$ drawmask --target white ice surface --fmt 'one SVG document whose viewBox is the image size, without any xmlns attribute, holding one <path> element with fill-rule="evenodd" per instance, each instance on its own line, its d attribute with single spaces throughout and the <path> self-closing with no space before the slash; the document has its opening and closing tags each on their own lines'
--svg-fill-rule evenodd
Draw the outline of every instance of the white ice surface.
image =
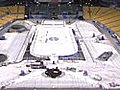
<svg viewBox="0 0 120 90">
<path fill-rule="evenodd" d="M 59 56 L 70 55 L 75 53 L 79 50 L 77 50 L 77 46 L 74 35 L 73 34 L 71 29 L 66 27 L 60 27 L 62 28 L 51 26 L 53 27 L 44 27 L 40 26 L 40 27 L 38 26 L 36 33 L 35 39 L 34 39 L 30 49 L 31 54 L 35 56 L 46 55 L 50 56 L 51 55 Z M 51 37 L 55 37 L 59 39 L 56 42 L 55 40 L 51 41 L 50 39 Z"/>
</svg>

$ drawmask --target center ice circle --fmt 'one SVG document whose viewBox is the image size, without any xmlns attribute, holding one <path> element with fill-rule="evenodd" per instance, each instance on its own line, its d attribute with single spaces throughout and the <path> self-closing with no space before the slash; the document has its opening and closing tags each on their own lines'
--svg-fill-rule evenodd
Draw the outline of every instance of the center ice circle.
<svg viewBox="0 0 120 90">
<path fill-rule="evenodd" d="M 58 41 L 60 39 L 57 37 L 50 37 L 49 40 L 52 41 Z"/>
</svg>

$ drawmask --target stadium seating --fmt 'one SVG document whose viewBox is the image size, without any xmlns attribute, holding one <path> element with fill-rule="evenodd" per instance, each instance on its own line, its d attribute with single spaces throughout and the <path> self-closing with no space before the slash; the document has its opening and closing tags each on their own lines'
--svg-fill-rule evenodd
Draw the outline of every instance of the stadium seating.
<svg viewBox="0 0 120 90">
<path fill-rule="evenodd" d="M 18 6 L 9 6 L 7 7 L 6 7 L 9 11 L 11 14 L 16 14 L 18 10 Z"/>
<path fill-rule="evenodd" d="M 8 24 L 7 23 L 16 19 L 24 19 L 25 10 L 25 6 L 7 6 L 5 7 L 0 7 L 0 27 L 4 25 L 4 24 Z"/>
<path fill-rule="evenodd" d="M 120 11 L 116 9 L 112 8 L 100 7 L 91 7 L 85 6 L 84 8 L 83 6 L 83 11 L 84 19 L 89 20 L 91 19 L 94 20 L 98 21 L 102 23 L 110 29 L 115 32 L 120 36 Z"/>
</svg>

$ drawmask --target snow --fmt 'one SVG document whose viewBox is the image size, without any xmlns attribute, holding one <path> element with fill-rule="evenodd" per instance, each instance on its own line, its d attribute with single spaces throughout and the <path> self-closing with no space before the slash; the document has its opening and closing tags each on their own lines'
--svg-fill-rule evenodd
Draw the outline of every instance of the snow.
<svg viewBox="0 0 120 90">
<path fill-rule="evenodd" d="M 21 53 L 21 48 L 23 47 L 25 40 L 26 36 L 28 32 L 27 31 L 25 32 L 21 33 L 23 34 L 15 32 L 13 33 L 7 33 L 3 35 L 6 37 L 6 40 L 0 40 L 1 44 L 0 45 L 0 53 L 2 53 L 6 55 L 7 55 L 8 59 L 7 61 L 12 62 L 16 60 L 19 54 L 20 51 Z"/>
<path fill-rule="evenodd" d="M 42 25 L 62 25 L 63 26 L 64 25 L 64 21 L 56 20 L 57 21 L 53 20 L 46 20 L 44 21 L 43 19 Z"/>
<path fill-rule="evenodd" d="M 64 74 L 60 77 L 55 78 L 55 79 L 44 76 L 45 69 L 31 69 L 30 67 L 26 67 L 26 65 L 30 65 L 32 63 L 36 61 L 32 60 L 25 60 L 19 63 L 16 63 L 5 66 L 0 67 L 0 87 L 3 86 L 7 86 L 7 88 L 25 87 L 38 88 L 96 88 L 100 86 L 98 85 L 102 85 L 104 89 L 105 88 L 115 88 L 117 87 L 110 87 L 108 83 L 114 82 L 118 84 L 120 84 L 120 56 L 119 54 L 112 45 L 112 44 L 109 39 L 105 37 L 107 39 L 103 42 L 96 42 L 96 40 L 97 36 L 102 35 L 97 28 L 93 25 L 87 22 L 83 21 L 77 21 L 71 25 L 61 25 L 65 23 L 62 21 L 52 21 L 46 20 L 41 23 L 45 25 L 41 25 L 33 26 L 29 33 L 28 38 L 29 40 L 30 38 L 30 44 L 32 41 L 31 50 L 31 54 L 35 55 L 54 55 L 52 54 L 59 55 L 67 55 L 75 53 L 77 50 L 77 46 L 71 29 L 74 29 L 78 38 L 79 38 L 80 44 L 81 47 L 86 60 L 85 61 L 79 60 L 68 60 L 70 61 L 65 60 L 56 62 L 56 64 L 52 64 L 52 61 L 43 61 L 45 66 L 47 66 L 47 68 L 54 68 L 58 67 L 63 73 Z M 8 38 L 7 39 L 6 41 L 0 41 L 0 52 L 7 52 L 7 53 L 10 57 L 14 57 L 9 61 L 15 61 L 14 56 L 19 52 L 22 47 L 24 41 L 27 34 L 25 33 L 17 34 L 19 33 L 7 33 L 4 35 Z M 113 55 L 109 58 L 109 60 L 104 62 L 100 61 L 96 61 L 96 58 L 105 51 L 112 51 Z M 48 40 L 46 44 L 45 42 L 46 38 L 50 38 L 51 37 L 56 37 L 60 39 L 57 41 L 52 41 Z M 68 67 L 72 68 L 70 67 L 76 68 L 76 71 L 69 71 L 65 69 Z M 19 76 L 21 70 L 24 70 L 26 74 L 25 76 Z M 83 71 L 87 71 L 88 72 L 88 76 L 83 76 Z M 98 78 L 100 77 L 103 79 L 100 81 L 96 80 L 93 78 Z M 34 33 L 36 33 L 34 40 L 31 39 Z M 95 33 L 96 37 L 92 38 L 93 33 Z M 27 23 L 31 23 L 31 25 L 35 25 L 28 21 L 27 22 Z M 32 70 L 29 74 L 28 70 Z M 51 25 L 46 25 L 48 24 L 53 24 Z M 10 53 L 13 51 L 15 53 Z M 57 25 L 54 24 L 59 24 Z"/>
<path fill-rule="evenodd" d="M 85 22 L 81 22 L 83 21 L 80 22 L 76 24 L 79 29 L 81 36 L 83 39 L 89 50 L 91 54 L 94 59 L 96 58 L 103 53 L 108 51 L 112 51 L 114 55 L 115 54 L 119 55 L 117 51 L 114 49 L 116 48 L 114 48 L 110 45 L 109 45 L 102 43 L 97 42 L 96 38 L 100 36 L 101 36 L 101 34 L 95 26 L 89 23 Z M 93 33 L 94 33 L 96 37 L 94 38 L 92 38 Z M 107 39 L 106 42 L 108 42 Z M 106 40 L 106 37 L 105 38 Z"/>
<path fill-rule="evenodd" d="M 8 33 L 4 34 L 4 35 L 6 39 L 7 40 L 0 40 L 0 44 L 1 42 L 0 46 L 1 50 L 0 48 L 0 52 L 4 52 L 8 53 L 6 52 L 10 47 L 10 46 L 12 43 L 14 39 L 17 35 L 19 33 L 13 33 L 9 34 L 11 33 Z"/>
</svg>

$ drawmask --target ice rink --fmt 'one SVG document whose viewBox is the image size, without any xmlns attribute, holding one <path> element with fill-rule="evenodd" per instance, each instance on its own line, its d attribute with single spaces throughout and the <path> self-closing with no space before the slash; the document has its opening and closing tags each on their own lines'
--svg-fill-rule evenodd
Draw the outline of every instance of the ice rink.
<svg viewBox="0 0 120 90">
<path fill-rule="evenodd" d="M 70 55 L 76 53 L 78 50 L 74 35 L 73 34 L 72 29 L 67 27 L 64 27 L 62 23 L 61 22 L 56 23 L 57 25 L 54 24 L 54 22 L 52 23 L 48 21 L 49 22 L 45 22 L 45 25 L 38 25 L 37 28 L 36 34 L 31 46 L 30 53 L 31 51 L 31 54 L 38 57 L 42 55 L 49 56 L 53 55 L 58 56 Z"/>
</svg>

